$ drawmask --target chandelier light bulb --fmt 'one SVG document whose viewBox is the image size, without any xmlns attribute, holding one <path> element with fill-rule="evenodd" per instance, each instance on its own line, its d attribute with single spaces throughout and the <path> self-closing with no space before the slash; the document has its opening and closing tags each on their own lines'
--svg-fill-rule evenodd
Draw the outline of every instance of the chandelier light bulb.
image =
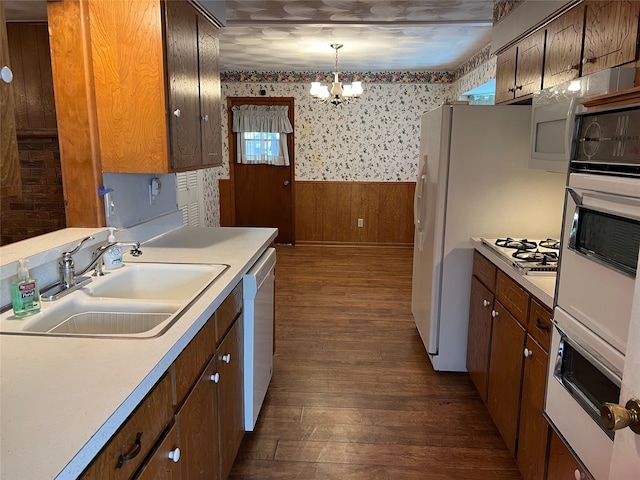
<svg viewBox="0 0 640 480">
<path fill-rule="evenodd" d="M 335 51 L 335 69 L 333 72 L 334 78 L 329 90 L 328 86 L 324 85 L 320 82 L 311 82 L 311 87 L 309 92 L 313 97 L 336 106 L 350 101 L 354 98 L 358 98 L 363 92 L 362 81 L 355 81 L 350 85 L 343 85 L 339 80 L 340 73 L 338 59 L 338 50 L 344 46 L 341 44 L 332 44 L 330 45 Z"/>
</svg>

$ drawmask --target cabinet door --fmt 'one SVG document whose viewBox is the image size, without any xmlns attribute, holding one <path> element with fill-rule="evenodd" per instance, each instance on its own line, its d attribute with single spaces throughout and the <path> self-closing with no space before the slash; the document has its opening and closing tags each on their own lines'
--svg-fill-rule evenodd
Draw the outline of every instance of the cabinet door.
<svg viewBox="0 0 640 480">
<path fill-rule="evenodd" d="M 200 96 L 201 131 L 202 143 L 202 166 L 218 166 L 222 164 L 221 100 L 220 85 L 220 76 L 218 62 L 219 52 L 218 29 L 202 16 L 198 16 L 198 41 Z"/>
<path fill-rule="evenodd" d="M 545 37 L 545 31 L 541 30 L 523 39 L 518 45 L 517 52 L 515 91 L 515 98 L 531 94 L 541 89 L 544 57 Z"/>
<path fill-rule="evenodd" d="M 558 435 L 552 430 L 549 445 L 548 463 L 547 476 L 547 480 L 561 480 L 565 479 L 572 480 L 576 478 L 581 478 L 585 480 L 593 480 L 591 476 L 578 462 L 564 444 Z"/>
<path fill-rule="evenodd" d="M 518 47 L 514 46 L 509 49 L 497 55 L 496 64 L 496 87 L 495 102 L 500 103 L 514 99 L 516 66 L 517 48 Z"/>
<path fill-rule="evenodd" d="M 484 403 L 487 403 L 487 377 L 489 366 L 489 354 L 491 343 L 492 318 L 491 313 L 493 305 L 493 294 L 474 276 L 471 283 L 467 353 L 467 359 L 466 364 L 468 372 Z"/>
<path fill-rule="evenodd" d="M 493 321 L 490 361 L 489 366 L 488 391 L 487 408 L 493 420 L 501 434 L 511 454 L 515 457 L 515 450 L 520 404 L 521 385 L 523 361 L 523 352 L 526 334 L 525 330 L 497 299 L 494 307 L 495 317 Z"/>
<path fill-rule="evenodd" d="M 586 5 L 586 15 L 582 74 L 585 75 L 636 60 L 636 48 L 640 2 L 634 1 L 588 1 Z"/>
<path fill-rule="evenodd" d="M 210 480 L 219 478 L 218 445 L 218 419 L 215 376 L 216 372 L 216 358 L 213 357 L 196 383 L 194 387 L 176 416 L 179 433 L 179 443 L 181 450 L 181 457 L 180 461 L 182 478 L 186 480 Z"/>
<path fill-rule="evenodd" d="M 221 478 L 226 479 L 233 465 L 236 455 L 244 434 L 244 406 L 243 383 L 243 316 L 240 315 L 218 348 L 218 370 L 220 374 L 220 379 L 218 387 L 218 398 L 220 433 L 219 439 L 220 445 Z"/>
<path fill-rule="evenodd" d="M 169 111 L 171 166 L 173 170 L 183 170 L 200 166 L 201 162 L 199 87 L 198 72 L 198 51 L 197 14 L 191 5 L 185 1 L 166 1 L 166 38 L 167 70 L 169 89 Z"/>
<path fill-rule="evenodd" d="M 546 451 L 549 432 L 549 425 L 543 415 L 543 410 L 548 356 L 545 351 L 528 335 L 524 355 L 524 370 L 522 384 L 522 393 L 518 441 L 517 464 L 524 478 L 528 480 L 544 480 Z"/>
<path fill-rule="evenodd" d="M 584 32 L 584 21 L 585 9 L 584 5 L 580 5 L 554 20 L 547 27 L 543 82 L 543 88 L 551 87 L 578 77 L 580 73 L 582 43 Z"/>
<path fill-rule="evenodd" d="M 137 480 L 181 480 L 180 469 L 180 451 L 178 447 L 178 434 L 175 422 L 162 441 L 158 446 L 151 457 L 134 478 Z"/>
</svg>

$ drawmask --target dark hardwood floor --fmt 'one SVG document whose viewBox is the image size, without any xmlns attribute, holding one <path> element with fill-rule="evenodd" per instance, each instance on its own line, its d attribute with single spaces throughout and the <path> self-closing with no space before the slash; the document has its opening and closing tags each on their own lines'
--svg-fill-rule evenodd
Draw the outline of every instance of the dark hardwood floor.
<svg viewBox="0 0 640 480">
<path fill-rule="evenodd" d="M 407 248 L 298 246 L 277 248 L 276 289 L 276 352 L 273 377 L 255 431 L 246 433 L 229 479 L 357 479 L 376 480 L 407 479 L 454 480 L 523 479 L 466 373 L 435 373 L 417 333 L 410 309 L 411 293 L 412 250 Z"/>
</svg>

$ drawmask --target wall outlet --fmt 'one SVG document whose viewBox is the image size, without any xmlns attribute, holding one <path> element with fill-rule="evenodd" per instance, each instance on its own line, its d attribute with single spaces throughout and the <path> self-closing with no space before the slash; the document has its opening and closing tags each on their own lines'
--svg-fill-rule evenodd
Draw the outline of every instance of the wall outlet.
<svg viewBox="0 0 640 480">
<path fill-rule="evenodd" d="M 358 221 L 358 227 L 360 228 L 364 227 L 364 220 L 361 218 L 359 218 Z"/>
</svg>

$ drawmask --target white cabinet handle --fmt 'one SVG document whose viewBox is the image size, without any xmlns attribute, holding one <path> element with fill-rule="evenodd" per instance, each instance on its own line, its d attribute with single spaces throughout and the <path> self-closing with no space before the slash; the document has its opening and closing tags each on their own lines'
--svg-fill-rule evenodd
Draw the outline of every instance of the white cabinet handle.
<svg viewBox="0 0 640 480">
<path fill-rule="evenodd" d="M 500 314 L 497 311 L 493 310 L 492 310 L 491 315 L 494 319 L 495 318 Z"/>
<path fill-rule="evenodd" d="M 524 357 L 528 358 L 533 356 L 533 352 L 525 347 L 524 350 Z"/>
<path fill-rule="evenodd" d="M 574 473 L 574 478 L 577 480 L 582 480 L 586 478 L 585 474 L 578 469 L 576 469 Z"/>
<path fill-rule="evenodd" d="M 230 354 L 226 354 L 219 357 L 221 358 L 219 359 L 228 364 L 230 363 L 231 358 Z"/>
<path fill-rule="evenodd" d="M 180 448 L 176 447 L 176 448 L 168 453 L 168 458 L 170 458 L 175 463 L 177 463 L 179 461 L 181 453 L 180 450 Z"/>
<path fill-rule="evenodd" d="M 209 117 L 207 113 L 206 115 L 204 115 L 200 118 L 204 121 L 208 121 Z"/>
<path fill-rule="evenodd" d="M 3 66 L 0 70 L 0 78 L 7 84 L 12 82 L 13 78 L 13 74 L 11 70 L 8 66 Z"/>
<path fill-rule="evenodd" d="M 483 301 L 483 305 L 484 307 L 488 307 L 490 304 L 490 302 L 488 300 L 484 299 Z"/>
<path fill-rule="evenodd" d="M 175 115 L 173 116 L 179 117 L 181 116 L 181 112 L 180 109 L 176 109 L 177 110 L 174 110 L 173 114 Z"/>
<path fill-rule="evenodd" d="M 210 375 L 209 379 L 215 383 L 218 383 L 219 381 L 219 373 L 214 373 L 216 374 Z"/>
</svg>

